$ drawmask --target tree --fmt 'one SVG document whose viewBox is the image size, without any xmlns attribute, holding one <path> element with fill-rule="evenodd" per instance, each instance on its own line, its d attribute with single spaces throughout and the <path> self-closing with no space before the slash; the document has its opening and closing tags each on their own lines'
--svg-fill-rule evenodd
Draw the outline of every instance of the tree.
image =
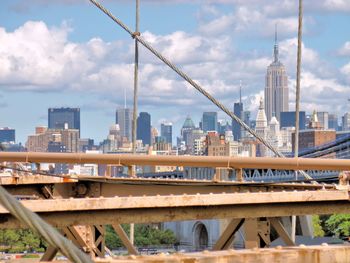
<svg viewBox="0 0 350 263">
<path fill-rule="evenodd" d="M 148 224 L 135 224 L 135 246 L 151 246 L 168 245 L 172 245 L 176 243 L 176 238 L 174 233 L 170 230 L 161 230 Z M 121 241 L 117 234 L 116 234 L 111 226 L 106 226 L 106 244 L 110 249 L 114 249 L 123 246 Z M 129 225 L 122 225 L 125 232 L 129 235 Z"/>
<path fill-rule="evenodd" d="M 336 236 L 341 237 L 346 237 L 350 236 L 350 214 L 336 214 L 331 216 L 330 216 L 328 220 L 326 221 L 326 225 L 331 233 Z"/>
<path fill-rule="evenodd" d="M 40 237 L 33 232 L 32 230 L 26 229 L 6 229 L 4 230 L 0 230 L 0 244 L 2 245 L 2 249 L 11 252 L 35 251 L 42 250 L 42 247 L 41 247 L 43 243 Z"/>
<path fill-rule="evenodd" d="M 323 237 L 325 234 L 324 230 L 322 228 L 321 222 L 322 224 L 322 222 L 319 215 L 313 215 L 312 217 L 312 221 L 314 232 L 314 236 L 317 237 Z"/>
</svg>

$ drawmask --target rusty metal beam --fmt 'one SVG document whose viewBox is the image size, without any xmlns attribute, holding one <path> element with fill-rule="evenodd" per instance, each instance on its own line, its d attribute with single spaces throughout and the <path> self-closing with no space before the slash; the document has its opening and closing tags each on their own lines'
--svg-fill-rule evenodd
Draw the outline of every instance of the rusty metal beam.
<svg viewBox="0 0 350 263">
<path fill-rule="evenodd" d="M 54 212 L 47 213 L 43 212 L 37 214 L 52 225 L 58 228 L 69 225 L 93 225 L 97 223 L 102 225 L 120 223 L 133 223 L 165 222 L 204 219 L 247 218 L 270 217 L 275 217 L 295 215 L 323 214 L 344 213 L 350 213 L 349 201 L 327 201 L 329 202 L 287 203 L 278 204 L 274 203 L 270 204 L 260 204 L 228 205 L 216 206 L 184 207 L 160 208 L 119 209 L 102 210 Z M 3 214 L 0 218 L 0 228 L 25 228 L 25 226 L 13 218 L 11 215 Z"/>
<path fill-rule="evenodd" d="M 0 161 L 40 163 L 88 163 L 111 164 L 128 166 L 135 165 L 182 166 L 211 167 L 233 168 L 237 169 L 242 168 L 286 169 L 295 170 L 317 169 L 322 170 L 350 170 L 350 160 L 340 159 L 323 159 L 321 160 L 309 158 L 281 158 L 255 157 L 201 156 L 163 156 L 141 155 L 119 154 L 95 154 L 73 153 L 54 153 L 22 152 L 0 152 Z"/>
<path fill-rule="evenodd" d="M 244 222 L 244 219 L 232 219 L 217 241 L 213 247 L 213 250 L 219 250 L 228 249 L 232 246 L 234 239 L 235 234 L 240 228 Z"/>
<path fill-rule="evenodd" d="M 48 246 L 43 256 L 41 257 L 40 262 L 47 262 L 52 261 L 55 257 L 59 250 L 56 248 L 52 246 Z"/>
<path fill-rule="evenodd" d="M 250 218 L 245 220 L 244 224 L 245 242 L 244 240 L 245 247 L 246 249 L 255 248 L 259 248 L 260 246 L 258 231 L 258 219 L 256 218 Z"/>
<path fill-rule="evenodd" d="M 295 244 L 288 233 L 285 229 L 282 224 L 278 218 L 269 218 L 269 220 L 271 224 L 271 226 L 275 229 L 277 233 L 285 243 L 288 246 L 295 246 Z"/>
<path fill-rule="evenodd" d="M 136 255 L 138 255 L 139 254 L 137 250 L 134 246 L 130 241 L 127 235 L 124 230 L 121 226 L 120 224 L 113 224 L 112 226 L 115 231 L 120 238 L 123 244 L 127 249 L 129 254 Z"/>
<path fill-rule="evenodd" d="M 350 246 L 344 245 L 331 246 L 325 245 L 319 246 L 302 246 L 290 248 L 277 247 L 277 248 L 254 249 L 215 251 L 208 251 L 193 253 L 178 253 L 167 255 L 163 254 L 146 256 L 144 255 L 129 257 L 131 256 L 120 256 L 107 261 L 113 263 L 123 263 L 127 262 L 132 263 L 146 262 L 169 263 L 177 262 L 180 263 L 194 262 L 199 263 L 213 263 L 230 262 L 241 263 L 254 262 L 259 263 L 274 262 L 293 263 L 297 262 L 318 263 L 341 262 L 348 262 L 350 251 Z"/>
<path fill-rule="evenodd" d="M 206 207 L 213 206 L 262 204 L 277 203 L 285 203 L 302 202 L 306 203 L 332 201 L 346 201 L 350 204 L 348 191 L 342 190 L 326 191 L 328 190 L 321 190 L 317 191 L 302 191 L 280 192 L 244 193 L 233 193 L 185 195 L 169 195 L 163 196 L 159 195 L 153 196 L 139 196 L 101 198 L 80 198 L 58 199 L 36 200 L 21 200 L 22 204 L 29 209 L 35 212 L 45 212 L 80 211 L 122 209 L 157 208 L 170 208 L 194 206 L 202 206 Z M 0 206 L 0 214 L 4 214 L 8 213 L 6 209 Z"/>
</svg>

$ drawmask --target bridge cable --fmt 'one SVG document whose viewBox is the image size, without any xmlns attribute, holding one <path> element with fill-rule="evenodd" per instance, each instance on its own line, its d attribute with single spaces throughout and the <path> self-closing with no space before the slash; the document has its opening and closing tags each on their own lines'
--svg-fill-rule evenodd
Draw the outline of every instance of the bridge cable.
<svg viewBox="0 0 350 263">
<path fill-rule="evenodd" d="M 88 0 L 91 2 L 121 27 L 128 33 L 145 47 L 152 53 L 167 65 L 185 80 L 198 91 L 211 101 L 214 104 L 239 124 L 246 130 L 256 138 L 263 144 L 279 157 L 285 157 L 284 155 L 272 146 L 272 145 L 259 135 L 238 117 L 227 108 L 221 103 L 217 100 L 209 93 L 193 80 L 185 73 L 167 59 L 156 50 L 147 42 L 140 36 L 131 31 L 124 23 L 113 15 L 104 7 L 100 3 L 95 0 Z M 299 171 L 303 176 L 308 179 L 312 179 L 308 174 L 303 171 Z"/>
<path fill-rule="evenodd" d="M 1 205 L 5 208 L 15 217 L 20 221 L 42 236 L 50 245 L 56 248 L 62 252 L 70 261 L 78 263 L 93 263 L 92 259 L 80 250 L 69 240 L 64 237 L 53 227 L 47 223 L 35 213 L 25 207 L 17 200 L 10 194 L 6 191 L 4 187 L 0 186 L 0 201 Z"/>
</svg>

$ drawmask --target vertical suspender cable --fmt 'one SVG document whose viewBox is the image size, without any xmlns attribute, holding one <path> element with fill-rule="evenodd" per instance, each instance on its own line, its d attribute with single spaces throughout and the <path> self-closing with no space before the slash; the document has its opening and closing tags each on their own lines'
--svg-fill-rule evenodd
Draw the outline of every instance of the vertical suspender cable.
<svg viewBox="0 0 350 263">
<path fill-rule="evenodd" d="M 302 28 L 303 8 L 303 4 L 302 0 L 299 0 L 298 29 L 298 40 L 297 61 L 296 83 L 296 90 L 295 119 L 295 134 L 294 157 L 298 159 L 298 155 L 299 147 L 298 148 L 299 141 L 299 117 L 300 95 L 300 82 L 301 64 L 302 42 Z M 296 217 L 294 214 L 292 217 L 292 230 L 291 237 L 293 241 L 294 243 L 295 241 L 296 227 Z M 298 176 L 298 171 L 295 171 L 296 180 Z"/>
<path fill-rule="evenodd" d="M 96 0 L 88 0 L 92 3 L 108 16 L 134 38 L 152 53 L 167 65 L 187 82 L 198 91 L 224 112 L 231 118 L 236 121 L 246 130 L 256 138 L 274 153 L 279 157 L 286 157 L 267 141 L 258 134 L 246 124 L 232 112 L 220 102 L 217 100 L 209 93 L 205 90 L 185 73 L 176 66 L 156 50 L 146 41 L 141 37 L 134 33 L 120 20 L 114 16 L 104 7 Z M 308 174 L 303 171 L 299 171 L 303 176 L 308 179 L 312 179 Z"/>
<path fill-rule="evenodd" d="M 139 56 L 138 41 L 136 37 L 135 40 L 135 51 L 134 72 L 134 98 L 133 111 L 132 142 L 132 148 L 133 154 L 136 154 L 136 142 L 137 122 L 137 105 L 138 95 L 137 97 L 138 89 L 138 68 Z M 140 35 L 139 30 L 139 0 L 136 0 L 136 23 L 134 35 Z M 131 244 L 134 244 L 134 223 L 130 223 L 130 240 Z M 133 166 L 133 175 L 137 176 L 136 175 L 136 166 Z"/>
<path fill-rule="evenodd" d="M 134 72 L 134 95 L 133 112 L 132 141 L 132 150 L 134 155 L 136 152 L 136 142 L 137 122 L 137 112 L 138 94 L 137 96 L 138 90 L 138 69 L 139 55 L 138 42 L 136 38 L 135 37 L 134 43 L 135 41 L 135 51 Z M 136 0 L 136 24 L 135 35 L 139 35 L 139 0 Z"/>
</svg>

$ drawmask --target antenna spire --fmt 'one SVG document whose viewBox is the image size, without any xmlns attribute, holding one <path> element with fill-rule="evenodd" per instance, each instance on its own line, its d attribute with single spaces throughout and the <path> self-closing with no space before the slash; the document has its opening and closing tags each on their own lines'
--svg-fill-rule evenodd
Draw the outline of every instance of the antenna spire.
<svg viewBox="0 0 350 263">
<path fill-rule="evenodd" d="M 127 102 L 125 101 L 127 101 L 126 94 L 126 87 L 124 87 L 124 109 L 126 109 L 127 105 L 126 107 Z"/>
<path fill-rule="evenodd" d="M 242 102 L 242 82 L 240 79 L 240 88 L 239 92 L 240 100 L 239 101 L 241 105 Z"/>
<path fill-rule="evenodd" d="M 279 60 L 278 56 L 279 56 L 278 38 L 277 37 L 277 22 L 275 25 L 275 38 L 274 53 L 274 62 L 278 62 Z"/>
</svg>

